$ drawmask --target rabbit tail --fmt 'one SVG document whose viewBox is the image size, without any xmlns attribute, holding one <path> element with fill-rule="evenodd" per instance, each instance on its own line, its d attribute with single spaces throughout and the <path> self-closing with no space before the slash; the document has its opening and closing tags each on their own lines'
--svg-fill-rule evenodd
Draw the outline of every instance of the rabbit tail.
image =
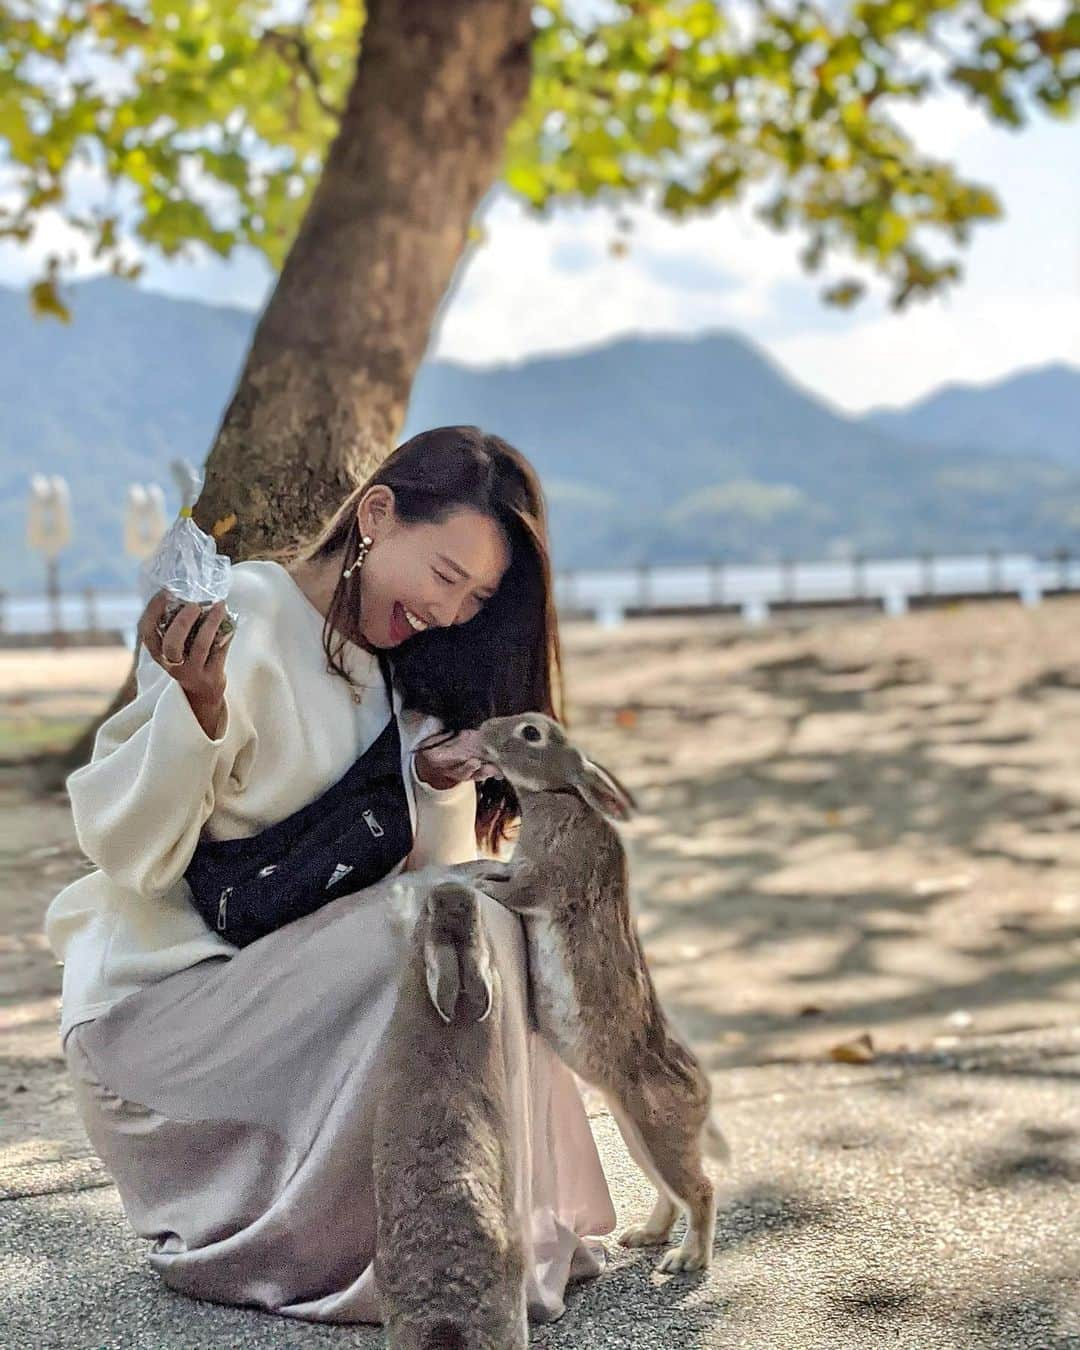
<svg viewBox="0 0 1080 1350">
<path fill-rule="evenodd" d="M 702 1134 L 702 1143 L 704 1151 L 709 1157 L 718 1162 L 726 1163 L 730 1161 L 731 1155 L 730 1146 L 714 1114 L 710 1113 L 706 1120 Z"/>
</svg>

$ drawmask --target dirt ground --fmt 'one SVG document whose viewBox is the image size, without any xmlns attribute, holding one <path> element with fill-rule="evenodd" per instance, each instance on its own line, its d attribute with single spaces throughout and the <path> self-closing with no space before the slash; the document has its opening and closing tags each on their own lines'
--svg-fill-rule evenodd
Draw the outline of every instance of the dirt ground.
<svg viewBox="0 0 1080 1350">
<path fill-rule="evenodd" d="M 573 624 L 563 630 L 572 723 L 584 748 L 615 771 L 637 795 L 641 813 L 627 828 L 640 926 L 660 993 L 712 1067 L 950 1045 L 972 1035 L 1076 1022 L 1080 987 L 1080 601 L 1054 600 L 1031 610 L 1009 603 L 961 606 L 888 619 L 821 621 L 800 630 L 746 630 L 718 618 L 634 621 L 615 631 Z M 65 797 L 35 798 L 25 770 L 10 762 L 0 772 L 0 1154 L 8 1162 L 45 1160 L 74 1130 L 56 1034 L 60 972 L 41 935 L 42 918 L 50 897 L 88 865 L 78 852 Z M 98 649 L 60 653 L 0 651 L 0 753 L 62 736 L 110 698 L 128 668 L 124 650 Z"/>
</svg>

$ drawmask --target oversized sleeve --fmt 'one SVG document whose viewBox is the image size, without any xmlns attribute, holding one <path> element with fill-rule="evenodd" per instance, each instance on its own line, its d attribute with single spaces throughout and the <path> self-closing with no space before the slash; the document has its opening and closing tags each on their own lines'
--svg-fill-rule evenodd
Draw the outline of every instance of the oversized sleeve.
<svg viewBox="0 0 1080 1350">
<path fill-rule="evenodd" d="M 120 885 L 149 898 L 166 892 L 183 874 L 193 854 L 203 825 L 214 809 L 216 791 L 239 764 L 252 758 L 256 734 L 243 700 L 245 666 L 251 662 L 251 644 L 257 641 L 255 616 L 244 616 L 227 654 L 225 707 L 213 738 L 207 735 L 193 712 L 183 688 L 141 648 L 139 653 L 136 698 L 105 721 L 98 730 L 90 763 L 71 773 L 66 782 L 79 844 L 89 860 Z"/>
<path fill-rule="evenodd" d="M 476 791 L 473 781 L 461 782 L 447 789 L 436 789 L 423 781 L 416 772 L 414 755 L 409 755 L 409 770 L 416 806 L 416 832 L 408 866 L 411 871 L 432 863 L 458 863 L 476 859 L 479 852 L 475 835 Z M 414 740 L 415 745 L 442 729 L 441 722 L 431 717 L 422 725 Z"/>
</svg>

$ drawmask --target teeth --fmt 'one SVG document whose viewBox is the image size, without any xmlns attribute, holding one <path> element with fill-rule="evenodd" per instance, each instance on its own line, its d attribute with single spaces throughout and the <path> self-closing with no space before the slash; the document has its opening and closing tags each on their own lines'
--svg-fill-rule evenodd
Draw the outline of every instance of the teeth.
<svg viewBox="0 0 1080 1350">
<path fill-rule="evenodd" d="M 421 620 L 410 611 L 403 606 L 403 611 L 410 625 L 414 631 L 420 632 L 425 630 L 428 625 Z"/>
</svg>

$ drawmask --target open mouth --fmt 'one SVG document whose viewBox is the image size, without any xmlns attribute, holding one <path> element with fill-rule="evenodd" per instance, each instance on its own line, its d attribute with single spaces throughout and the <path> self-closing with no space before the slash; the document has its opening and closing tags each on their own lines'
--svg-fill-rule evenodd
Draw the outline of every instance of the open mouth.
<svg viewBox="0 0 1080 1350">
<path fill-rule="evenodd" d="M 400 602 L 395 602 L 393 613 L 393 620 L 397 635 L 403 638 L 426 631 L 428 625 Z"/>
</svg>

